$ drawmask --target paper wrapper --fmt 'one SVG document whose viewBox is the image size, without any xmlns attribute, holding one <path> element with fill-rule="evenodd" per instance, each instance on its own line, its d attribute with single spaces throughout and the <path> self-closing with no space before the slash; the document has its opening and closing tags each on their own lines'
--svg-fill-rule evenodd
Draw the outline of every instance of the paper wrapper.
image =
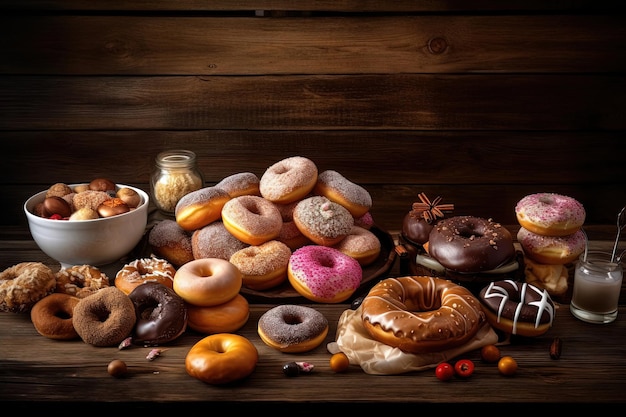
<svg viewBox="0 0 626 417">
<path fill-rule="evenodd" d="M 466 352 L 478 349 L 489 344 L 497 344 L 498 336 L 487 322 L 470 341 L 463 345 L 447 350 L 424 354 L 411 354 L 403 352 L 399 349 L 374 340 L 362 324 L 361 313 L 361 307 L 355 310 L 345 310 L 339 318 L 336 337 L 336 342 L 329 343 L 327 347 L 330 353 L 343 352 L 349 358 L 350 364 L 360 366 L 366 373 L 376 375 L 391 375 L 434 368 L 440 363 L 449 360 Z"/>
</svg>

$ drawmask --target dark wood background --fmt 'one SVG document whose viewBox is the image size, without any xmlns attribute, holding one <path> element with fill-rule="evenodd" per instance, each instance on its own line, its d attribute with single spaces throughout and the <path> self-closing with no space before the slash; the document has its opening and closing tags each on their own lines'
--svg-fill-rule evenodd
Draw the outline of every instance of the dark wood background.
<svg viewBox="0 0 626 417">
<path fill-rule="evenodd" d="M 506 225 L 515 225 L 514 205 L 523 195 L 536 192 L 558 192 L 578 198 L 588 210 L 586 227 L 593 239 L 613 238 L 617 213 L 626 202 L 626 170 L 622 148 L 626 126 L 626 20 L 614 1 L 485 1 L 468 3 L 461 1 L 182 1 L 6 0 L 0 7 L 0 137 L 3 143 L 0 170 L 0 225 L 6 234 L 27 225 L 22 206 L 27 197 L 57 182 L 84 182 L 102 176 L 147 190 L 155 155 L 164 149 L 185 148 L 196 152 L 208 186 L 235 172 L 252 171 L 261 176 L 267 167 L 285 157 L 300 155 L 314 160 L 320 170 L 334 169 L 371 192 L 374 202 L 371 214 L 382 229 L 397 229 L 420 192 L 456 204 L 455 213 L 491 217 Z"/>
</svg>

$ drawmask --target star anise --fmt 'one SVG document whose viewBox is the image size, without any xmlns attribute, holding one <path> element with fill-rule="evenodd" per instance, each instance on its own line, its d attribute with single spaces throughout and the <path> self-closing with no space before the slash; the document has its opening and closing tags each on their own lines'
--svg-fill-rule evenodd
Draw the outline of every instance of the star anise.
<svg viewBox="0 0 626 417">
<path fill-rule="evenodd" d="M 425 221 L 429 224 L 433 223 L 436 219 L 445 217 L 445 213 L 454 210 L 454 204 L 440 204 L 442 197 L 438 196 L 431 202 L 429 198 L 424 193 L 420 193 L 418 196 L 421 201 L 413 203 L 411 215 L 414 215 L 423 217 Z"/>
</svg>

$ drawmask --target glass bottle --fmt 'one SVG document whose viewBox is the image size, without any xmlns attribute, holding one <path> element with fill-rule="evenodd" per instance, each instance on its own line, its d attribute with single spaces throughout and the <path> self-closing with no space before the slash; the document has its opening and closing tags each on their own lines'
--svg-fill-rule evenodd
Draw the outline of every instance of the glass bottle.
<svg viewBox="0 0 626 417">
<path fill-rule="evenodd" d="M 163 213 L 171 216 L 175 215 L 175 209 L 178 202 L 184 195 L 197 190 L 204 186 L 204 178 L 201 172 L 197 167 L 196 162 L 196 155 L 193 151 L 187 150 L 168 150 L 158 154 L 155 160 L 155 169 L 151 177 L 150 187 L 153 199 L 158 209 Z"/>
</svg>

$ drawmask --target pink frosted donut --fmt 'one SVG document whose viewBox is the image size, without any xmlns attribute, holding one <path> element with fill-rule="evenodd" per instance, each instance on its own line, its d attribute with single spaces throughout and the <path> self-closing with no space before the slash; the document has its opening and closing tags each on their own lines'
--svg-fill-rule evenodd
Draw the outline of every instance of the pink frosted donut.
<svg viewBox="0 0 626 417">
<path fill-rule="evenodd" d="M 582 229 L 568 236 L 545 236 L 534 233 L 522 227 L 518 232 L 517 239 L 522 247 L 525 256 L 538 263 L 543 264 L 556 265 L 570 263 L 576 260 L 584 250 L 586 245 L 586 239 Z"/>
<path fill-rule="evenodd" d="M 362 269 L 358 261 L 335 248 L 315 245 L 310 245 L 299 248 L 291 255 L 288 266 L 288 279 L 295 290 L 301 295 L 310 300 L 323 303 L 339 303 L 349 298 L 359 286 L 362 280 Z"/>
<path fill-rule="evenodd" d="M 307 158 L 299 156 L 293 156 L 282 160 L 274 164 L 267 169 L 260 179 L 259 189 L 262 196 L 268 200 L 277 203 L 286 204 L 301 199 L 310 193 L 315 186 L 318 176 L 318 169 L 314 162 Z"/>
<path fill-rule="evenodd" d="M 534 233 L 547 236 L 564 236 L 572 234 L 581 228 L 585 220 L 586 214 L 584 207 L 580 202 L 571 197 L 553 193 L 538 193 L 524 196 L 517 204 L 515 208 L 516 217 L 521 226 Z"/>
</svg>

